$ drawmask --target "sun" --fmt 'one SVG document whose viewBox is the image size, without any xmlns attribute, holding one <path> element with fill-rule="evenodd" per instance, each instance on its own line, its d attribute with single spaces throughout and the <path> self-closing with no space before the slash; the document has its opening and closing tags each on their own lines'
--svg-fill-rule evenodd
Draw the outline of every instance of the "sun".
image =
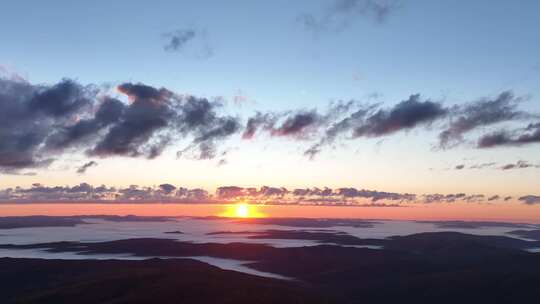
<svg viewBox="0 0 540 304">
<path fill-rule="evenodd" d="M 262 213 L 258 212 L 256 206 L 248 203 L 242 202 L 237 203 L 232 205 L 228 205 L 225 212 L 219 215 L 226 217 L 243 218 L 250 218 L 263 217 Z"/>
<path fill-rule="evenodd" d="M 249 217 L 249 209 L 248 205 L 244 203 L 240 203 L 235 206 L 235 215 L 238 217 L 244 218 Z"/>
</svg>

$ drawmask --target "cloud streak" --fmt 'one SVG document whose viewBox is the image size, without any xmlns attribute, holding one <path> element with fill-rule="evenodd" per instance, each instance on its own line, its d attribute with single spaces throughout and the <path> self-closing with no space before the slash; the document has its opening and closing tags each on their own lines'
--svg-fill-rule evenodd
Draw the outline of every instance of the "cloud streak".
<svg viewBox="0 0 540 304">
<path fill-rule="evenodd" d="M 522 129 L 513 131 L 509 131 L 505 130 L 494 132 L 495 133 L 486 134 L 479 138 L 477 145 L 478 148 L 489 148 L 509 146 L 522 146 L 527 145 L 536 144 L 540 143 L 540 123 L 531 123 L 526 127 Z"/>
<path fill-rule="evenodd" d="M 77 173 L 82 174 L 86 173 L 86 172 L 89 168 L 94 167 L 98 165 L 98 163 L 94 161 L 91 161 L 84 164 L 80 167 L 77 169 Z"/>
</svg>

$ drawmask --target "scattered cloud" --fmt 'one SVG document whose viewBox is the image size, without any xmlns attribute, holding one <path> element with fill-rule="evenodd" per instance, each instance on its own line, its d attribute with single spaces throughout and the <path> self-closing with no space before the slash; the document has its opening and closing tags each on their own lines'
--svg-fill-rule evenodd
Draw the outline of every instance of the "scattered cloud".
<svg viewBox="0 0 540 304">
<path fill-rule="evenodd" d="M 306 29 L 317 33 L 330 31 L 335 32 L 339 32 L 353 24 L 360 18 L 365 18 L 373 21 L 379 24 L 384 22 L 388 17 L 398 6 L 397 1 L 389 0 L 332 0 L 327 6 L 323 8 L 323 12 L 319 14 L 307 13 L 302 14 L 297 17 L 297 22 Z"/>
<path fill-rule="evenodd" d="M 94 161 L 90 161 L 84 164 L 80 167 L 77 169 L 77 173 L 82 174 L 86 173 L 87 169 L 94 167 L 98 165 L 98 163 Z"/>
<path fill-rule="evenodd" d="M 483 169 L 492 167 L 496 165 L 498 163 L 494 162 L 491 162 L 487 163 L 481 163 L 472 165 L 468 168 L 473 169 Z"/>
<path fill-rule="evenodd" d="M 507 164 L 499 168 L 502 170 L 520 169 L 531 168 L 540 168 L 540 165 L 535 165 L 525 161 L 520 160 L 515 163 L 513 163 Z"/>
<path fill-rule="evenodd" d="M 399 103 L 392 108 L 387 110 L 379 110 L 366 118 L 362 123 L 353 127 L 353 137 L 376 137 L 391 134 L 403 130 L 411 129 L 422 124 L 428 124 L 448 114 L 448 109 L 444 108 L 440 103 L 436 103 L 428 100 L 420 101 L 420 94 L 410 95 L 409 99 L 403 101 Z"/>
<path fill-rule="evenodd" d="M 245 139 L 252 139 L 258 130 L 269 132 L 270 136 L 275 137 L 285 137 L 302 140 L 309 139 L 316 135 L 319 129 L 329 124 L 342 114 L 347 112 L 355 103 L 353 100 L 348 102 L 338 102 L 330 104 L 324 113 L 320 113 L 315 109 L 290 111 L 279 113 L 270 112 L 266 113 L 258 112 L 247 120 L 247 123 L 242 137 Z"/>
<path fill-rule="evenodd" d="M 337 140 L 358 140 L 362 138 L 379 138 L 421 127 L 444 128 L 439 135 L 440 147 L 449 148 L 463 142 L 465 134 L 479 128 L 507 121 L 523 121 L 534 119 L 539 116 L 527 113 L 517 108 L 523 98 L 515 97 L 509 90 L 493 98 L 485 98 L 463 105 L 447 106 L 415 94 L 391 107 L 385 107 L 379 103 L 366 104 L 355 100 L 331 102 L 326 109 L 299 109 L 280 112 L 257 112 L 244 121 L 239 117 L 225 113 L 223 98 L 208 98 L 177 94 L 171 90 L 140 83 L 123 83 L 117 86 L 118 96 L 105 93 L 96 85 L 83 85 L 73 80 L 66 79 L 51 85 L 34 85 L 18 78 L 0 78 L 0 127 L 3 133 L 0 145 L 0 171 L 7 173 L 21 172 L 26 169 L 46 167 L 67 152 L 83 152 L 89 156 L 106 158 L 114 156 L 156 158 L 168 147 L 176 143 L 187 141 L 187 145 L 177 152 L 178 157 L 186 157 L 196 159 L 212 159 L 219 155 L 222 142 L 240 132 L 243 139 L 251 139 L 260 134 L 296 141 L 309 142 L 304 154 L 312 159 L 327 147 L 335 144 Z M 512 146 L 534 143 L 540 141 L 540 123 L 531 123 L 525 127 L 512 132 L 504 131 L 493 134 L 487 134 L 480 138 L 477 147 Z M 469 166 L 473 169 L 480 169 L 494 166 L 494 162 Z M 464 164 L 454 168 L 460 170 L 466 168 Z"/>
<path fill-rule="evenodd" d="M 214 49 L 208 41 L 206 31 L 191 27 L 189 28 L 179 29 L 163 34 L 165 41 L 164 50 L 168 52 L 174 52 L 192 55 L 200 59 L 206 59 L 211 57 L 214 53 Z"/>
<path fill-rule="evenodd" d="M 485 98 L 467 104 L 454 107 L 451 112 L 451 120 L 447 128 L 439 134 L 439 148 L 446 149 L 456 146 L 464 141 L 464 135 L 478 128 L 487 126 L 502 122 L 508 121 L 519 120 L 531 117 L 528 113 L 517 109 L 518 105 L 524 98 L 519 97 L 515 97 L 511 91 L 506 91 L 493 98 Z"/>
<path fill-rule="evenodd" d="M 519 201 L 521 201 L 526 204 L 529 205 L 533 205 L 540 204 L 540 196 L 534 195 L 528 195 L 520 197 L 519 196 Z"/>
<path fill-rule="evenodd" d="M 488 201 L 495 201 L 500 200 L 500 196 L 498 195 L 492 195 L 494 196 L 490 196 L 488 199 Z"/>
<path fill-rule="evenodd" d="M 184 46 L 195 38 L 197 34 L 195 29 L 190 28 L 188 29 L 181 29 L 171 32 L 167 33 L 164 35 L 167 39 L 167 43 L 164 47 L 165 50 L 170 51 L 180 51 Z"/>
<path fill-rule="evenodd" d="M 504 130 L 484 135 L 478 140 L 477 145 L 478 148 L 490 148 L 504 146 L 521 146 L 540 143 L 540 123 L 533 123 L 535 124 L 530 124 L 526 127 L 520 130 L 510 131 Z"/>
<path fill-rule="evenodd" d="M 305 151 L 305 154 L 311 158 L 321 151 L 322 146 L 333 143 L 340 134 L 349 134 L 351 139 L 366 137 L 377 137 L 386 136 L 400 131 L 409 130 L 422 125 L 428 126 L 434 122 L 447 116 L 449 110 L 439 103 L 428 100 L 421 100 L 420 94 L 415 94 L 388 109 L 379 109 L 379 104 L 363 105 L 349 115 L 334 122 L 329 126 L 319 142 L 315 144 Z"/>
</svg>

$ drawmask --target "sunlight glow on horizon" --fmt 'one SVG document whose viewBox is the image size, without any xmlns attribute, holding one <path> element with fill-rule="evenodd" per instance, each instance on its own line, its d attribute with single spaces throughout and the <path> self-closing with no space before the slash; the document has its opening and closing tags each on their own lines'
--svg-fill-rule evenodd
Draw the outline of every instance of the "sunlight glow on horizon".
<svg viewBox="0 0 540 304">
<path fill-rule="evenodd" d="M 223 217 L 244 218 L 254 218 L 265 217 L 265 215 L 257 210 L 257 206 L 244 202 L 240 202 L 235 204 L 226 206 L 226 211 L 218 215 Z"/>
</svg>

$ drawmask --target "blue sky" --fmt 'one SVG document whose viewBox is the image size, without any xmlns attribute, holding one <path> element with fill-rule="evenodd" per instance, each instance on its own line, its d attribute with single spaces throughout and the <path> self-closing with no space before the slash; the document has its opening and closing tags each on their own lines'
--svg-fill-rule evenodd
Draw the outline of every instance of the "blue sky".
<svg viewBox="0 0 540 304">
<path fill-rule="evenodd" d="M 139 82 L 185 94 L 209 97 L 221 96 L 229 102 L 225 110 L 236 115 L 250 115 L 255 111 L 284 111 L 296 109 L 325 108 L 330 101 L 345 100 L 382 103 L 387 108 L 418 92 L 424 98 L 450 105 L 459 104 L 497 95 L 505 90 L 511 90 L 518 96 L 528 96 L 521 106 L 524 111 L 540 112 L 540 30 L 540 1 L 373 1 L 391 4 L 391 9 L 381 22 L 371 13 L 333 13 L 332 7 L 339 1 L 316 1 L 104 1 L 7 1 L 0 12 L 0 63 L 5 69 L 21 75 L 32 83 L 55 83 L 66 77 L 88 84 L 115 86 L 126 81 Z M 432 191 L 448 192 L 463 189 L 489 192 L 493 185 L 502 185 L 517 178 L 527 180 L 506 191 L 513 193 L 535 192 L 533 180 L 540 178 L 539 169 L 491 173 L 481 172 L 457 173 L 447 169 L 459 164 L 492 161 L 503 163 L 525 160 L 538 163 L 538 145 L 485 151 L 462 146 L 450 151 L 433 152 L 438 130 L 427 131 L 414 129 L 388 138 L 348 141 L 323 154 L 314 163 L 301 155 L 306 143 L 291 145 L 284 139 L 259 138 L 247 147 L 238 137 L 229 141 L 228 166 L 216 167 L 215 162 L 174 159 L 175 149 L 169 149 L 159 160 L 122 159 L 105 159 L 86 176 L 78 176 L 68 169 L 71 158 L 82 162 L 87 158 L 79 154 L 64 156 L 59 164 L 34 176 L 15 176 L 5 185 L 30 184 L 39 180 L 46 174 L 59 184 L 89 180 L 99 183 L 113 170 L 126 170 L 132 173 L 128 181 L 109 181 L 118 184 L 149 184 L 172 178 L 177 183 L 214 186 L 225 183 L 256 184 L 279 183 L 272 170 L 292 168 L 308 168 L 294 173 L 283 184 L 288 186 L 317 185 L 384 187 L 397 191 Z M 166 51 L 167 33 L 186 29 L 194 29 L 197 35 L 178 51 Z M 326 28 L 316 31 L 305 27 L 298 19 L 307 14 L 320 20 L 329 15 L 333 16 Z M 195 172 L 190 178 L 176 175 L 171 166 Z M 141 178 L 140 173 L 150 162 L 155 169 L 153 173 Z M 250 101 L 238 106 L 232 102 L 238 94 Z M 417 169 L 414 180 L 402 178 Z M 232 167 L 243 173 L 231 176 Z M 470 186 L 469 181 L 485 180 Z"/>
<path fill-rule="evenodd" d="M 537 30 L 539 23 L 535 14 L 540 8 L 538 1 L 520 1 L 519 5 L 508 1 L 439 2 L 427 1 L 401 1 L 381 24 L 368 16 L 352 16 L 348 26 L 338 31 L 332 29 L 316 34 L 307 31 L 295 20 L 302 14 L 322 15 L 332 1 L 233 1 L 218 5 L 213 1 L 157 1 L 150 5 L 147 1 L 95 1 L 83 4 L 71 1 L 34 2 L 13 1 L 5 3 L 1 15 L 3 44 L 1 53 L 3 64 L 12 66 L 35 82 L 52 82 L 68 76 L 84 82 L 100 83 L 133 80 L 201 95 L 232 95 L 240 89 L 265 106 L 285 107 L 291 104 L 306 106 L 326 103 L 328 99 L 342 99 L 359 98 L 377 92 L 390 102 L 396 102 L 417 91 L 425 96 L 459 101 L 497 93 L 508 88 L 526 94 L 538 95 L 540 37 Z M 214 55 L 207 59 L 198 59 L 195 50 L 183 54 L 163 52 L 164 33 L 191 27 L 204 31 Z"/>
</svg>

